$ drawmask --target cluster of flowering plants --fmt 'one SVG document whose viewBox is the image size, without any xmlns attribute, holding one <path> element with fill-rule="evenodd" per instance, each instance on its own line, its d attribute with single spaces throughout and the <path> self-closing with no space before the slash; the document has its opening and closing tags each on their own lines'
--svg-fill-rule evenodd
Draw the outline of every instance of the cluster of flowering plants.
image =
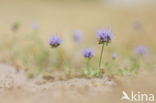
<svg viewBox="0 0 156 103">
<path fill-rule="evenodd" d="M 64 45 L 67 41 L 61 37 L 57 35 L 53 35 L 49 40 L 49 45 L 47 45 L 47 40 L 45 44 L 40 34 L 40 30 L 39 26 L 37 22 L 34 22 L 30 25 L 33 31 L 32 33 L 25 35 L 24 40 L 18 35 L 19 23 L 15 23 L 12 27 L 12 31 L 15 33 L 14 38 L 7 43 L 11 46 L 5 46 L 8 47 L 12 47 L 8 49 L 13 51 L 12 52 L 11 56 L 14 64 L 20 64 L 19 68 L 32 68 L 28 70 L 28 77 L 33 77 L 35 73 L 36 74 L 43 73 L 50 73 L 54 70 L 62 70 L 66 72 L 64 73 L 74 72 L 79 73 L 88 77 L 101 77 L 108 72 L 112 75 L 127 75 L 136 74 L 138 73 L 141 66 L 145 66 L 144 58 L 148 57 L 149 50 L 148 46 L 140 45 L 135 48 L 135 54 L 138 54 L 136 55 L 128 55 L 127 50 L 126 53 L 125 58 L 124 56 L 122 63 L 117 60 L 122 59 L 120 55 L 119 56 L 117 52 L 114 52 L 114 48 L 108 53 L 112 55 L 111 57 L 104 61 L 102 61 L 105 46 L 106 47 L 108 47 L 112 40 L 114 36 L 112 33 L 112 30 L 109 29 L 97 30 L 97 39 L 98 43 L 97 43 L 101 48 L 99 53 L 97 49 L 92 49 L 95 47 L 87 48 L 83 48 L 85 49 L 79 51 L 79 49 L 85 46 L 83 42 L 85 42 L 84 35 L 83 31 L 77 30 L 75 31 L 71 39 L 74 39 L 75 45 L 74 42 L 71 46 L 75 46 L 73 50 L 68 54 L 65 49 L 63 49 Z M 80 61 L 79 59 L 83 57 L 86 58 Z M 127 58 L 127 63 L 123 63 Z M 22 47 L 20 47 L 21 42 L 23 43 Z M 83 64 L 83 60 L 86 62 L 84 63 Z M 79 62 L 77 62 L 73 61 L 75 60 Z"/>
<path fill-rule="evenodd" d="M 109 72 L 112 75 L 129 75 L 133 73 L 134 74 L 138 73 L 139 67 L 140 67 L 139 63 L 136 58 L 130 61 L 132 61 L 129 66 L 123 67 L 123 69 L 113 69 L 114 66 L 119 67 L 120 67 L 117 61 L 116 60 L 118 56 L 117 52 L 114 52 L 112 55 L 112 61 L 103 63 L 103 65 L 102 64 L 102 60 L 104 49 L 104 47 L 109 45 L 111 42 L 114 36 L 112 33 L 112 30 L 108 29 L 110 30 L 103 29 L 105 30 L 99 30 L 97 31 L 98 43 L 100 45 L 102 45 L 101 52 L 99 56 L 99 63 L 98 67 L 95 67 L 91 66 L 91 60 L 95 55 L 95 51 L 94 49 L 86 48 L 83 50 L 82 55 L 86 60 L 86 67 L 82 70 L 85 75 L 90 76 L 98 77 L 102 77 L 105 72 Z M 52 48 L 56 48 L 61 45 L 62 41 L 61 37 L 53 36 L 50 38 L 50 44 Z M 136 51 L 136 54 L 143 56 L 143 55 L 147 54 L 148 50 L 147 47 L 143 46 L 138 46 L 135 51 Z M 78 43 L 80 43 L 82 41 L 83 33 L 79 31 L 76 31 L 74 35 L 74 40 Z M 104 65 L 104 67 L 102 66 Z"/>
<path fill-rule="evenodd" d="M 93 73 L 93 69 L 91 69 L 90 62 L 94 55 L 95 55 L 94 50 L 95 49 L 91 49 L 87 48 L 83 50 L 82 54 L 85 59 L 86 57 L 86 68 L 84 70 L 84 74 L 85 74 L 98 77 L 103 75 L 104 71 L 104 70 L 101 66 L 103 53 L 104 47 L 104 46 L 108 46 L 109 42 L 110 44 L 113 37 L 112 31 L 110 30 L 106 31 L 106 30 L 105 28 L 102 32 L 102 30 L 98 30 L 97 32 L 98 38 L 98 42 L 101 46 L 102 45 L 101 53 L 100 54 L 99 65 L 98 69 L 96 69 Z M 50 38 L 50 42 L 49 43 L 52 48 L 56 48 L 61 45 L 62 41 L 62 39 L 57 36 L 53 36 Z M 74 38 L 76 42 L 80 42 L 82 41 L 83 33 L 79 31 L 76 31 L 74 35 Z M 117 55 L 115 52 L 113 55 L 113 59 L 116 59 Z"/>
<path fill-rule="evenodd" d="M 136 56 L 127 56 L 126 59 L 127 57 L 129 61 L 127 62 L 130 62 L 126 64 L 128 65 L 121 68 L 121 66 L 116 66 L 119 68 L 117 69 L 112 71 L 113 75 L 130 75 L 134 74 L 134 75 L 138 74 L 141 66 L 144 67 L 145 67 L 145 64 L 149 66 L 151 64 L 146 64 L 149 63 L 144 61 L 147 60 L 142 57 L 147 57 L 149 54 L 149 48 L 146 46 L 142 45 L 138 45 L 135 49 L 134 51 L 135 51 Z"/>
</svg>

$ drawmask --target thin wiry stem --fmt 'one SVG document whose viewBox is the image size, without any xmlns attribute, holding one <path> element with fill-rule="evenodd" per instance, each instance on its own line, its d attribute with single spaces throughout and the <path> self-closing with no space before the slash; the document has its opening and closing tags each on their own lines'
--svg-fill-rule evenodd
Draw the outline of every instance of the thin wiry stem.
<svg viewBox="0 0 156 103">
<path fill-rule="evenodd" d="M 103 53 L 104 47 L 104 42 L 102 46 L 101 53 L 99 63 L 99 69 L 101 69 L 101 65 Z"/>
<path fill-rule="evenodd" d="M 89 64 L 90 60 L 91 59 L 87 58 L 87 62 L 86 67 L 89 72 Z"/>
</svg>

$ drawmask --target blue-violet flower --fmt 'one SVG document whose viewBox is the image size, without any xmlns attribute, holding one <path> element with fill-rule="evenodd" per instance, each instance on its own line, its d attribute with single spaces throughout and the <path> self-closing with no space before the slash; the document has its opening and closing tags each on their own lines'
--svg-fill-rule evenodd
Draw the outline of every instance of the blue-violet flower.
<svg viewBox="0 0 156 103">
<path fill-rule="evenodd" d="M 57 47 L 62 43 L 62 39 L 57 36 L 52 36 L 50 39 L 50 44 L 52 48 L 56 48 Z"/>
<path fill-rule="evenodd" d="M 84 57 L 90 59 L 94 56 L 94 51 L 95 50 L 86 48 L 85 50 L 84 48 L 83 55 Z"/>
<path fill-rule="evenodd" d="M 104 31 L 100 30 L 97 31 L 98 39 L 99 44 L 103 44 L 106 43 L 106 44 L 110 43 L 114 35 L 112 34 L 112 30 L 108 30 L 107 32 L 105 28 Z"/>
</svg>

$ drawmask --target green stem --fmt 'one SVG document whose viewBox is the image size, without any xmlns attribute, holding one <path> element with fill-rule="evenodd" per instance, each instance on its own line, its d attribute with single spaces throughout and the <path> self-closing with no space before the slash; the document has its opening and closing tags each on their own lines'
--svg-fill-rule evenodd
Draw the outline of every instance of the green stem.
<svg viewBox="0 0 156 103">
<path fill-rule="evenodd" d="M 101 65 L 103 52 L 104 48 L 104 44 L 103 42 L 101 53 L 99 63 L 99 69 L 101 69 Z"/>
<path fill-rule="evenodd" d="M 89 72 L 89 65 L 90 59 L 88 57 L 86 67 Z"/>
</svg>

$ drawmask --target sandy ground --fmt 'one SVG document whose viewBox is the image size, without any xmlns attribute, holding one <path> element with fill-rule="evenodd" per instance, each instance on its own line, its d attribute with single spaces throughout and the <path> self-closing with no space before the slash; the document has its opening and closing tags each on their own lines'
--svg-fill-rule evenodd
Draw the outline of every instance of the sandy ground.
<svg viewBox="0 0 156 103">
<path fill-rule="evenodd" d="M 106 77 L 101 79 L 92 79 L 78 78 L 80 79 L 75 78 L 65 81 L 60 80 L 52 82 L 48 82 L 43 79 L 41 75 L 33 79 L 27 79 L 25 75 L 24 71 L 21 71 L 17 72 L 15 68 L 11 66 L 5 64 L 1 64 L 0 67 L 0 103 L 98 103 L 103 103 L 107 100 L 107 103 L 121 103 L 120 99 L 122 96 L 122 92 L 123 90 L 128 92 L 128 93 L 132 91 L 146 93 L 151 93 L 156 94 L 156 83 L 153 83 L 155 77 L 154 73 L 146 74 L 143 73 L 137 76 L 127 77 L 121 78 L 123 77 L 115 77 L 113 80 L 109 81 Z"/>
<path fill-rule="evenodd" d="M 139 8 L 133 8 L 133 6 L 129 6 L 132 8 L 117 8 L 119 7 L 112 8 L 112 6 L 107 6 L 102 4 L 90 3 L 76 3 L 74 2 L 67 4 L 57 2 L 57 3 L 47 1 L 43 2 L 31 1 L 27 0 L 4 0 L 0 0 L 0 11 L 1 15 L 0 20 L 0 37 L 1 35 L 0 41 L 6 41 L 3 43 L 6 43 L 8 39 L 13 37 L 10 28 L 11 24 L 16 21 L 19 21 L 22 25 L 20 29 L 17 34 L 20 35 L 24 35 L 28 34 L 32 32 L 30 25 L 33 21 L 37 21 L 40 26 L 40 33 L 43 40 L 47 42 L 52 33 L 57 34 L 55 33 L 61 34 L 62 37 L 68 41 L 64 43 L 65 50 L 71 54 L 71 51 L 75 50 L 72 45 L 70 40 L 68 40 L 72 33 L 72 31 L 78 28 L 84 30 L 86 37 L 91 37 L 86 40 L 94 41 L 89 45 L 97 47 L 95 44 L 95 37 L 96 32 L 100 25 L 103 27 L 110 25 L 115 32 L 116 38 L 111 45 L 121 49 L 127 47 L 129 48 L 141 43 L 147 44 L 155 51 L 155 43 L 156 39 L 154 35 L 156 31 L 155 26 L 156 26 L 155 21 L 156 14 L 155 10 L 155 6 L 147 6 Z M 122 92 L 123 90 L 129 93 L 132 91 L 136 92 L 147 93 L 152 93 L 156 96 L 156 83 L 154 82 L 156 77 L 156 72 L 143 72 L 136 76 L 120 77 L 115 77 L 111 82 L 106 78 L 99 79 L 93 78 L 94 79 L 80 78 L 73 78 L 65 81 L 63 80 L 58 80 L 51 82 L 44 80 L 41 75 L 32 79 L 27 79 L 24 71 L 18 71 L 12 66 L 5 64 L 0 64 L 0 103 L 121 103 L 120 99 L 122 96 Z M 136 34 L 134 37 L 131 25 L 138 20 L 143 24 L 144 31 L 139 34 L 146 34 L 142 36 Z M 6 58 L 5 51 L 0 53 L 0 56 Z M 24 44 L 24 40 L 22 39 L 20 44 Z M 7 50 L 8 54 L 10 54 L 10 50 Z M 15 46 L 15 50 L 19 47 Z M 18 46 L 23 48 L 23 45 Z M 79 57 L 77 60 L 80 61 Z M 129 37 L 129 39 L 124 39 Z M 126 44 L 131 44 L 130 46 Z"/>
</svg>

